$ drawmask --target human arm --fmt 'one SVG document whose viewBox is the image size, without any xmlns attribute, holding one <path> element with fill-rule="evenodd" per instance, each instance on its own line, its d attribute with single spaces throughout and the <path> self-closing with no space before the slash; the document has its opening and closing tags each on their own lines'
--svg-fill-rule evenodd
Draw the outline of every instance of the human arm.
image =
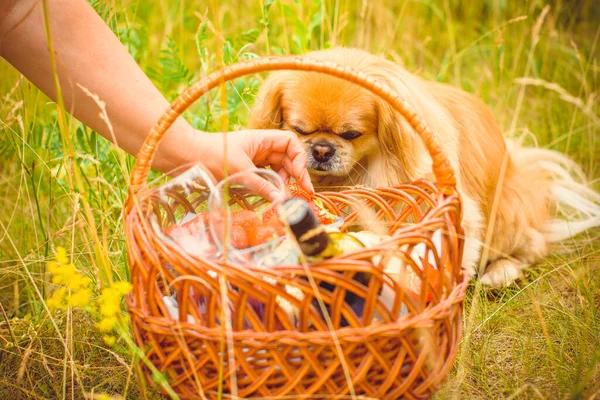
<svg viewBox="0 0 600 400">
<path fill-rule="evenodd" d="M 46 0 L 59 81 L 66 110 L 79 120 L 129 153 L 136 155 L 149 131 L 170 104 L 143 72 L 110 29 L 85 0 Z M 57 96 L 47 44 L 42 0 L 2 0 L 0 4 L 0 54 L 42 91 L 55 101 Z M 289 175 L 297 179 L 306 190 L 313 191 L 306 168 L 306 155 L 300 143 L 293 133 L 285 131 L 262 131 L 250 130 L 230 133 L 228 161 L 229 173 L 258 166 L 270 165 L 284 176 Z M 201 160 L 218 180 L 222 177 L 225 158 L 220 134 L 210 134 L 194 130 L 183 118 L 179 118 L 166 134 L 157 151 L 152 167 L 164 172 Z M 113 128 L 114 136 L 101 116 L 99 106 L 81 87 L 98 96 L 106 105 L 106 112 Z"/>
</svg>

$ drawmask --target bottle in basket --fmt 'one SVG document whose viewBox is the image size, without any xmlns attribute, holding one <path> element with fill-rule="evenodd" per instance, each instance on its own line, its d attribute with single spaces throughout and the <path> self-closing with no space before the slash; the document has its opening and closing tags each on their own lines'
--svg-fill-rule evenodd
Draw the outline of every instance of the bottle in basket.
<svg viewBox="0 0 600 400">
<path fill-rule="evenodd" d="M 333 258 L 346 253 L 357 251 L 365 247 L 361 241 L 349 234 L 341 232 L 328 232 L 318 219 L 306 201 L 297 197 L 293 197 L 283 202 L 283 216 L 287 221 L 300 249 L 309 261 L 318 261 Z M 348 290 L 345 295 L 345 301 L 359 317 L 362 313 L 365 299 Z M 359 272 L 354 276 L 355 280 L 367 287 L 369 280 L 368 274 Z M 333 291 L 335 286 L 328 282 L 321 282 L 319 286 L 329 291 Z M 341 326 L 348 325 L 342 317 Z"/>
<path fill-rule="evenodd" d="M 297 241 L 300 248 L 304 255 L 314 260 L 325 259 L 334 257 L 350 251 L 358 250 L 363 247 L 361 242 L 349 235 L 338 232 L 327 232 L 324 226 L 320 224 L 316 216 L 306 201 L 298 197 L 292 197 L 284 202 L 283 207 L 284 217 L 287 221 Z"/>
</svg>

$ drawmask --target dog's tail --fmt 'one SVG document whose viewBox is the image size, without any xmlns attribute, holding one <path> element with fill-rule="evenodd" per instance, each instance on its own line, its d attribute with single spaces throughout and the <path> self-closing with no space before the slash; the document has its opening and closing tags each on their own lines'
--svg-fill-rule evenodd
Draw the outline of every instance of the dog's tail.
<svg viewBox="0 0 600 400">
<path fill-rule="evenodd" d="M 563 154 L 556 151 L 538 148 L 524 147 L 517 141 L 507 140 L 507 145 L 512 161 L 517 169 L 523 168 L 529 171 L 536 171 L 534 177 L 539 177 L 543 176 L 546 181 L 546 194 L 552 216 L 543 224 L 542 231 L 547 243 L 557 243 L 568 239 L 591 228 L 600 226 L 600 194 L 589 187 L 584 174 L 580 167 L 572 160 Z M 536 185 L 535 181 L 530 183 Z"/>
</svg>

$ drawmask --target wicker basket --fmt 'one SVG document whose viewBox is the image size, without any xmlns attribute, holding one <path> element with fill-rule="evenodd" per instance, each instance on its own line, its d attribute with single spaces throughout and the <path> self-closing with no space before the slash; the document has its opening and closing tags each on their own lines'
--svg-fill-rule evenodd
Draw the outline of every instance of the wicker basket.
<svg viewBox="0 0 600 400">
<path fill-rule="evenodd" d="M 461 335 L 461 320 L 467 280 L 461 269 L 462 250 L 461 203 L 455 188 L 455 173 L 423 120 L 392 90 L 369 76 L 346 67 L 295 56 L 277 56 L 242 62 L 211 74 L 186 90 L 173 102 L 146 139 L 133 170 L 125 213 L 125 231 L 133 290 L 127 300 L 136 342 L 181 398 L 218 398 L 220 390 L 224 398 L 366 398 L 387 399 L 431 397 L 452 367 Z M 231 265 L 195 257 L 161 239 L 149 221 L 149 215 L 163 214 L 160 224 L 164 227 L 174 224 L 177 210 L 193 211 L 205 206 L 208 194 L 206 187 L 199 187 L 193 192 L 173 189 L 166 197 L 155 196 L 146 183 L 152 159 L 161 138 L 176 118 L 199 97 L 226 81 L 249 74 L 272 70 L 314 71 L 335 76 L 355 83 L 381 97 L 403 115 L 423 140 L 432 158 L 436 183 L 420 181 L 389 188 L 348 190 L 318 194 L 330 211 L 344 217 L 344 230 L 360 222 L 366 206 L 372 218 L 384 223 L 393 239 L 379 245 L 310 266 L 283 265 L 264 270 L 251 265 Z M 392 254 L 402 259 L 420 279 L 420 289 L 417 295 L 392 279 L 375 260 Z M 275 300 L 284 296 L 299 309 L 303 323 L 281 331 L 282 311 Z M 222 309 L 221 292 L 223 282 L 237 289 L 227 291 L 227 301 L 237 310 L 228 330 L 218 324 Z M 434 259 L 439 273 L 439 282 L 432 286 L 428 269 L 416 264 L 409 255 L 419 245 L 426 259 Z M 171 288 L 178 292 L 180 318 L 176 321 L 169 316 L 162 299 Z M 354 315 L 343 302 L 348 290 L 366 300 L 361 315 Z M 190 287 L 204 294 L 207 300 L 205 314 L 201 315 L 189 299 Z M 260 300 L 265 306 L 264 318 L 259 319 L 246 304 L 249 297 Z M 392 304 L 383 304 L 378 295 L 384 287 L 391 288 L 395 296 Z M 311 310 L 311 306 L 318 298 L 325 304 L 329 317 Z M 371 274 L 368 285 L 360 285 L 352 278 L 359 272 Z M 298 288 L 305 294 L 302 301 L 286 293 L 286 285 Z M 336 290 L 328 291 L 316 286 L 321 282 L 334 283 Z M 443 232 L 440 242 L 435 246 L 432 236 L 435 231 Z M 184 317 L 189 314 L 195 316 L 194 324 Z M 147 379 L 152 380 L 152 373 L 146 368 Z M 373 315 L 379 315 L 379 322 L 372 322 Z M 253 320 L 250 328 L 242 321 Z"/>
</svg>

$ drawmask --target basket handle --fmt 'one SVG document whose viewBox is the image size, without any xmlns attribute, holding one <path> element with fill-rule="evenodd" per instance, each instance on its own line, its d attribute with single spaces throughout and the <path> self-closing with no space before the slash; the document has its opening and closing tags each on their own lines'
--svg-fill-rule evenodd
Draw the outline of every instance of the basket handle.
<svg viewBox="0 0 600 400">
<path fill-rule="evenodd" d="M 135 196 L 146 183 L 157 146 L 165 133 L 176 119 L 192 104 L 206 93 L 223 83 L 249 74 L 277 70 L 294 70 L 318 72 L 337 77 L 356 84 L 370 91 L 389 103 L 394 109 L 402 115 L 421 138 L 433 161 L 432 169 L 437 183 L 442 193 L 450 195 L 454 192 L 456 182 L 455 173 L 446 156 L 441 149 L 432 132 L 423 119 L 418 116 L 414 109 L 393 90 L 376 79 L 364 73 L 345 66 L 298 56 L 272 56 L 241 62 L 224 68 L 210 74 L 185 90 L 178 98 L 173 101 L 146 138 L 136 160 L 130 179 L 130 195 Z"/>
</svg>

